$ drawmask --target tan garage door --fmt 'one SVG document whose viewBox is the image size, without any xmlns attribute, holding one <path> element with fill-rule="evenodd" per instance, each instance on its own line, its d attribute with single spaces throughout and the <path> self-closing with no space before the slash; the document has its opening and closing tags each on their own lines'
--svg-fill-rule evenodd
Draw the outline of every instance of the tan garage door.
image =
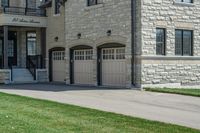
<svg viewBox="0 0 200 133">
<path fill-rule="evenodd" d="M 93 72 L 94 66 L 92 58 L 93 56 L 93 51 L 92 49 L 88 49 L 86 50 L 75 50 L 74 53 L 74 83 L 77 84 L 88 84 L 86 85 L 94 84 L 93 81 Z"/>
<path fill-rule="evenodd" d="M 52 61 L 53 69 L 53 81 L 56 82 L 64 82 L 66 77 L 65 68 L 65 62 L 64 58 L 65 56 L 65 52 L 63 51 L 56 51 L 52 52 L 52 57 L 53 63 Z"/>
<path fill-rule="evenodd" d="M 104 48 L 106 49 L 102 49 L 102 85 L 107 86 L 125 86 L 126 84 L 126 69 L 125 52 L 125 48 Z"/>
</svg>

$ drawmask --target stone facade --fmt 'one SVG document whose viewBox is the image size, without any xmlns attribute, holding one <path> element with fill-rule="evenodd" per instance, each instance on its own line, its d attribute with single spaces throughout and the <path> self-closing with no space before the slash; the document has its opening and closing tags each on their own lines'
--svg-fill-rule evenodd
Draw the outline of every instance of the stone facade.
<svg viewBox="0 0 200 133">
<path fill-rule="evenodd" d="M 127 0 L 100 0 L 98 5 L 88 6 L 86 0 L 68 0 L 61 8 L 61 13 L 58 15 L 54 15 L 54 0 L 52 2 L 52 7 L 47 8 L 48 19 L 47 38 L 47 52 L 54 47 L 64 47 L 66 51 L 66 83 L 70 85 L 70 48 L 81 45 L 91 46 L 93 49 L 93 58 L 94 62 L 93 75 L 93 85 L 97 85 L 97 70 L 96 66 L 97 62 L 97 48 L 103 44 L 114 43 L 124 44 L 126 47 L 126 67 L 127 71 L 126 78 L 127 87 L 132 87 L 132 79 L 135 86 L 162 84 L 168 86 L 168 84 L 191 85 L 196 85 L 200 84 L 200 25 L 200 1 L 196 0 L 191 4 L 178 3 L 173 0 L 133 0 L 135 1 Z M 192 30 L 194 39 L 193 46 L 193 56 L 175 56 L 175 30 L 177 29 Z M 166 28 L 166 55 L 164 56 L 156 55 L 156 28 Z M 112 31 L 111 37 L 106 34 L 108 30 Z M 77 34 L 81 34 L 81 38 L 78 38 Z M 47 58 L 47 66 L 49 63 L 49 58 Z M 55 42 L 55 37 L 60 38 Z M 134 55 L 132 58 L 132 49 Z M 133 58 L 133 66 L 131 64 Z M 131 7 L 133 3 L 133 8 Z"/>
<path fill-rule="evenodd" d="M 5 70 L 7 69 L 4 70 L 0 69 L 0 84 L 7 84 L 11 82 L 11 70 Z"/>
<path fill-rule="evenodd" d="M 65 17 L 65 10 L 64 6 L 61 6 L 59 15 L 54 13 L 55 9 L 55 6 L 52 6 L 53 7 L 46 8 L 46 12 L 48 17 L 47 18 L 47 23 L 46 36 L 46 67 L 48 71 L 47 70 L 48 77 L 49 75 L 49 64 L 50 60 L 49 55 L 49 51 L 54 48 L 60 47 L 64 48 L 66 47 L 65 38 L 65 25 L 64 21 Z M 54 5 L 55 1 L 53 0 L 52 3 L 52 5 Z M 58 38 L 57 40 L 55 39 Z"/>
<path fill-rule="evenodd" d="M 175 0 L 166 0 L 168 1 L 160 0 L 143 0 L 140 5 L 141 9 L 141 24 L 140 29 L 141 27 L 141 34 L 142 42 L 137 42 L 142 45 L 141 55 L 137 58 L 142 60 L 141 69 L 141 84 L 164 84 L 177 83 L 181 85 L 195 85 L 200 84 L 200 39 L 200 0 L 194 0 L 193 4 L 176 3 Z M 178 29 L 193 30 L 193 56 L 175 56 L 175 30 Z M 156 55 L 156 28 L 166 28 L 166 56 L 160 56 Z"/>
<path fill-rule="evenodd" d="M 132 47 L 131 32 L 131 0 L 103 0 L 99 1 L 100 4 L 92 6 L 87 6 L 86 0 L 68 0 L 65 4 L 65 24 L 66 32 L 65 30 L 66 48 L 66 55 L 69 55 L 69 49 L 75 46 L 81 45 L 85 45 L 93 47 L 93 58 L 94 62 L 93 77 L 94 79 L 92 84 L 97 85 L 97 70 L 96 66 L 97 56 L 97 47 L 104 44 L 113 43 L 117 43 L 122 44 L 126 46 L 126 71 L 127 69 L 126 77 L 126 81 L 127 87 L 131 87 L 132 83 L 131 78 L 131 56 L 132 51 L 131 45 Z M 67 76 L 66 81 L 69 85 L 70 81 L 69 60 L 69 56 L 66 57 L 67 63 L 66 67 L 67 69 Z M 107 36 L 107 31 L 111 29 L 112 33 L 111 36 Z M 76 38 L 79 33 L 82 35 L 80 39 Z"/>
<path fill-rule="evenodd" d="M 13 64 L 12 67 L 13 69 L 24 68 L 24 70 L 27 66 L 26 67 L 27 59 L 27 33 L 30 32 L 35 32 L 36 34 L 36 52 L 35 50 L 36 55 L 42 55 L 43 53 L 42 48 L 43 42 L 42 34 L 45 27 L 46 29 L 46 17 L 44 13 L 43 15 L 43 10 L 39 10 L 39 6 L 41 5 L 41 0 L 13 0 L 9 1 L 9 5 L 10 6 L 5 8 L 10 8 L 9 12 L 0 12 L 1 18 L 0 23 L 1 27 L 1 32 L 2 32 L 5 32 L 3 30 L 5 26 L 8 27 L 8 32 L 15 32 L 16 34 L 17 45 L 16 50 L 17 48 L 16 54 L 14 53 L 15 51 L 13 49 L 14 56 L 17 57 L 17 63 Z M 11 70 L 7 70 L 7 66 L 6 69 L 1 69 L 0 72 L 0 82 L 3 83 L 10 83 L 11 79 L 13 79 L 14 72 L 13 71 L 11 75 Z M 48 75 L 43 71 L 39 74 L 42 75 L 39 79 L 41 81 L 49 81 L 46 79 Z M 28 7 L 29 8 L 34 8 L 31 11 L 32 14 L 30 14 L 30 10 L 26 10 L 24 9 Z M 1 40 L 3 37 L 4 33 L 3 34 L 1 33 Z M 0 2 L 0 6 L 2 6 L 1 1 Z M 31 3 L 28 5 L 27 2 Z M 33 5 L 29 5 L 32 3 L 33 3 Z M 46 78 L 45 79 L 45 74 L 46 74 Z M 4 7 L 0 7 L 1 9 Z M 23 73 L 21 76 L 23 77 Z M 11 47 L 10 50 L 12 50 Z"/>
<path fill-rule="evenodd" d="M 36 81 L 41 83 L 42 82 L 48 82 L 49 80 L 48 76 L 48 72 L 47 69 L 37 69 L 36 72 L 37 73 L 36 76 Z"/>
</svg>

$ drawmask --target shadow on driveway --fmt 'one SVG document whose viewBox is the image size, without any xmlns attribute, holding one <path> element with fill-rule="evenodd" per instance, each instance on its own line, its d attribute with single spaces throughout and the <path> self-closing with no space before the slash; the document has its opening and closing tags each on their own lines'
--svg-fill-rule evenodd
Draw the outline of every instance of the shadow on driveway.
<svg viewBox="0 0 200 133">
<path fill-rule="evenodd" d="M 100 90 L 98 91 L 103 90 L 129 90 L 131 89 L 121 88 L 105 87 L 86 86 L 82 86 L 68 85 L 60 83 L 47 83 L 43 84 L 39 83 L 41 84 L 16 84 L 4 85 L 0 85 L 0 89 L 15 90 L 25 90 L 42 91 L 50 91 L 54 92 L 71 91 L 80 91 L 80 90 L 82 91 L 87 90 L 85 91 L 90 90 Z"/>
</svg>

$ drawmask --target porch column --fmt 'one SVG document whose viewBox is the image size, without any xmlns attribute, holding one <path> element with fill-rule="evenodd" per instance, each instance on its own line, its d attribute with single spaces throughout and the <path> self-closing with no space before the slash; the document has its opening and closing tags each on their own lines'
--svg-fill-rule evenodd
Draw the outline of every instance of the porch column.
<svg viewBox="0 0 200 133">
<path fill-rule="evenodd" d="M 46 28 L 41 28 L 41 57 L 42 55 L 41 67 L 44 68 L 46 67 Z"/>
<path fill-rule="evenodd" d="M 8 57 L 7 53 L 8 49 L 8 26 L 3 26 L 4 36 L 4 40 L 3 49 L 4 47 L 3 52 L 3 59 L 4 69 L 8 69 Z"/>
</svg>

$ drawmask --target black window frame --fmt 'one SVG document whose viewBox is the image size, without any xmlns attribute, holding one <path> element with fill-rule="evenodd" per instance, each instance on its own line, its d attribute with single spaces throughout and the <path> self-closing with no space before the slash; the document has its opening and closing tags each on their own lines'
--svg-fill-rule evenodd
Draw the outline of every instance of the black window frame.
<svg viewBox="0 0 200 133">
<path fill-rule="evenodd" d="M 36 56 L 37 54 L 37 32 L 35 31 L 27 31 L 26 34 L 26 52 L 27 56 Z M 29 54 L 29 51 L 28 44 L 29 46 L 28 42 L 29 44 L 29 39 L 35 39 L 35 53 L 33 54 Z M 31 36 L 28 35 L 31 34 L 35 34 L 35 37 Z"/>
<path fill-rule="evenodd" d="M 186 3 L 194 3 L 194 0 L 191 0 L 191 2 L 185 2 L 185 0 L 181 0 L 181 2 Z"/>
<path fill-rule="evenodd" d="M 178 29 L 176 29 L 175 32 L 175 55 L 180 56 L 193 56 L 194 48 L 194 31 L 192 30 Z M 191 32 L 191 47 L 190 50 L 191 48 L 190 55 L 188 55 L 184 54 L 184 32 L 187 32 L 185 31 L 189 32 L 188 31 Z M 181 32 L 181 54 L 177 54 L 176 51 L 176 32 L 179 31 Z"/>
<path fill-rule="evenodd" d="M 60 10 L 61 6 L 60 4 L 60 0 L 55 0 L 54 3 L 55 1 L 54 6 L 55 10 L 54 8 L 54 14 L 60 14 Z"/>
<path fill-rule="evenodd" d="M 2 0 L 1 1 L 1 7 L 9 7 L 10 5 L 10 0 L 7 0 L 7 5 L 6 6 L 4 5 L 3 4 Z"/>
<path fill-rule="evenodd" d="M 93 6 L 98 4 L 98 0 L 94 0 L 94 3 L 91 2 L 91 0 L 87 0 L 87 6 Z"/>
<path fill-rule="evenodd" d="M 166 55 L 166 28 L 156 28 L 156 55 Z M 165 46 L 162 46 L 161 52 L 159 54 L 157 51 L 158 44 L 157 39 L 157 30 L 163 30 L 164 34 L 164 40 L 162 45 L 163 45 Z"/>
</svg>

